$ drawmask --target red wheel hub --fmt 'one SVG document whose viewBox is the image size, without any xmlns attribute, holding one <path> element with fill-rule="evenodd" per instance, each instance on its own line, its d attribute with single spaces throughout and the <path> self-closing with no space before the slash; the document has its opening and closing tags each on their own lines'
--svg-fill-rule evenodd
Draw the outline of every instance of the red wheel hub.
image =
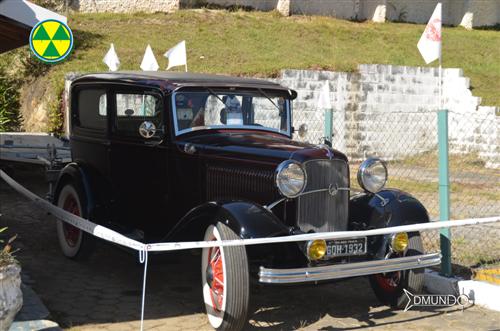
<svg viewBox="0 0 500 331">
<path fill-rule="evenodd" d="M 215 248 L 210 248 L 208 256 L 208 265 L 206 275 L 208 284 L 210 288 L 210 295 L 212 306 L 217 312 L 222 310 L 224 295 L 224 273 L 222 257 L 221 251 L 220 247 L 213 247 Z"/>
<path fill-rule="evenodd" d="M 66 242 L 71 247 L 75 247 L 77 244 L 80 237 L 80 230 L 73 226 L 64 222 L 63 225 L 63 230 Z M 75 215 L 80 216 L 80 212 L 78 207 L 78 203 L 73 195 L 69 195 L 66 199 L 63 205 L 63 209 Z"/>
<path fill-rule="evenodd" d="M 400 283 L 401 276 L 401 272 L 391 272 L 393 273 L 383 274 L 377 274 L 375 275 L 375 279 L 379 285 L 382 289 L 388 292 L 394 292 L 398 287 Z"/>
</svg>

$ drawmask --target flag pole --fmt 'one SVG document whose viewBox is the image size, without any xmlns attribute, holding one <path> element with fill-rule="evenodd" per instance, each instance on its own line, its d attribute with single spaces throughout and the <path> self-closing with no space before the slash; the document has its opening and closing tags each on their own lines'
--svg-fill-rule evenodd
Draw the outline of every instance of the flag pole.
<svg viewBox="0 0 500 331">
<path fill-rule="evenodd" d="M 442 37 L 439 53 L 439 66 L 438 70 L 439 82 L 438 86 L 439 90 L 438 128 L 438 147 L 439 177 L 439 216 L 441 222 L 450 219 L 449 185 L 449 153 L 448 128 L 448 110 L 444 108 L 443 98 L 442 65 Z M 451 233 L 449 228 L 444 228 L 440 230 L 440 245 L 442 257 L 441 266 L 441 273 L 443 276 L 450 277 L 452 276 L 451 262 Z"/>
</svg>

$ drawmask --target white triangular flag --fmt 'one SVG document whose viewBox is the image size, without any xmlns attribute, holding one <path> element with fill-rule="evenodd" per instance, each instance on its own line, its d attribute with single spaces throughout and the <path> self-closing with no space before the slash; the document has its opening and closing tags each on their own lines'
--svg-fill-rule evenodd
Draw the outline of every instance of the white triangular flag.
<svg viewBox="0 0 500 331">
<path fill-rule="evenodd" d="M 168 70 L 173 67 L 178 66 L 184 65 L 186 68 L 186 72 L 187 70 L 187 66 L 186 45 L 185 40 L 183 40 L 165 53 L 164 56 L 168 58 L 168 66 L 166 70 Z"/>
<path fill-rule="evenodd" d="M 157 71 L 159 67 L 159 66 L 152 50 L 149 44 L 148 44 L 141 64 L 140 67 L 143 71 Z"/>
<path fill-rule="evenodd" d="M 419 41 L 417 46 L 422 56 L 427 64 L 441 57 L 441 42 L 442 20 L 442 8 L 441 3 L 438 3 Z"/>
<path fill-rule="evenodd" d="M 111 71 L 117 71 L 119 67 L 120 63 L 119 59 L 115 51 L 113 42 L 110 47 L 110 48 L 103 59 L 103 61 L 108 67 L 110 72 Z"/>
<path fill-rule="evenodd" d="M 329 82 L 327 81 L 322 88 L 318 99 L 317 105 L 318 109 L 333 109 L 330 98 L 330 93 Z"/>
</svg>

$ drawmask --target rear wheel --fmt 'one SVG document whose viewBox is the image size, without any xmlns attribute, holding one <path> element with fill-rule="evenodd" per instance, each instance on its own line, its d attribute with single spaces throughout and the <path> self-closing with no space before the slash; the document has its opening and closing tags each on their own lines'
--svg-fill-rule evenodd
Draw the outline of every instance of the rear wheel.
<svg viewBox="0 0 500 331">
<path fill-rule="evenodd" d="M 249 272 L 246 251 L 244 246 L 234 246 L 230 247 L 223 247 L 203 248 L 202 255 L 202 287 L 204 303 L 209 322 L 214 329 L 219 330 L 241 330 L 247 321 L 247 314 L 249 302 Z M 215 225 L 211 225 L 206 229 L 204 240 L 209 241 L 240 239 L 232 230 L 222 223 Z"/>
<path fill-rule="evenodd" d="M 407 295 L 404 292 L 405 289 L 412 294 L 418 294 L 422 292 L 424 281 L 424 268 L 418 268 L 420 269 L 415 269 L 393 272 L 382 274 L 376 274 L 369 277 L 371 286 L 378 299 L 384 304 L 389 305 L 395 308 L 404 308 L 407 303 L 408 299 Z M 404 255 L 397 255 L 393 252 L 392 258 L 404 256 L 421 255 L 424 251 L 422 242 L 419 232 L 409 233 L 409 241 L 407 250 Z"/>
<path fill-rule="evenodd" d="M 74 259 L 83 259 L 89 257 L 93 250 L 93 239 L 90 235 L 71 225 L 58 219 L 56 224 L 58 240 L 61 250 L 66 257 Z M 82 193 L 78 186 L 72 183 L 66 183 L 61 189 L 57 199 L 57 206 L 75 215 L 86 218 L 86 202 Z"/>
</svg>

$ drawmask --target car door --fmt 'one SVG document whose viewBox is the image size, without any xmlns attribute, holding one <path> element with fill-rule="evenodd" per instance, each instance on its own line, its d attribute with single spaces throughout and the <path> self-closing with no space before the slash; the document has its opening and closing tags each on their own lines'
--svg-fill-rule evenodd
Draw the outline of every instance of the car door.
<svg viewBox="0 0 500 331">
<path fill-rule="evenodd" d="M 117 85 L 112 90 L 111 96 L 112 112 L 112 121 L 110 155 L 110 169 L 114 196 L 113 207 L 114 222 L 120 227 L 121 232 L 125 232 L 138 239 L 152 240 L 166 232 L 169 202 L 168 187 L 168 166 L 167 159 L 169 152 L 166 130 L 164 105 L 161 93 L 155 89 L 124 86 Z"/>
</svg>

